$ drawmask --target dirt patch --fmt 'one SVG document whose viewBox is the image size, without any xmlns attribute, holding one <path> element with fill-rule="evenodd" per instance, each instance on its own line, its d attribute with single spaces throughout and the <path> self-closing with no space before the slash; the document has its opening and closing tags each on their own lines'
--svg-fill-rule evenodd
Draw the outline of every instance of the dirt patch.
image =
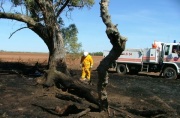
<svg viewBox="0 0 180 118">
<path fill-rule="evenodd" d="M 121 117 L 144 118 L 176 118 L 180 117 L 180 80 L 167 80 L 161 77 L 156 74 L 149 74 L 141 73 L 138 75 L 119 75 L 113 71 L 109 71 L 109 83 L 107 87 L 109 105 L 110 107 L 110 117 Z M 11 118 L 11 117 L 26 118 L 35 118 L 33 117 L 42 118 L 46 117 L 49 118 L 68 117 L 66 116 L 72 117 L 76 114 L 82 111 L 85 107 L 78 108 L 72 104 L 72 101 L 59 99 L 55 97 L 56 93 L 61 92 L 61 93 L 66 92 L 59 89 L 54 88 L 46 89 L 39 85 L 35 85 L 35 79 L 38 75 L 32 73 L 28 75 L 27 73 L 32 69 L 31 66 L 26 66 L 14 64 L 10 66 L 11 63 L 6 63 L 6 67 L 3 61 L 0 65 L 0 117 Z M 92 73 L 92 81 L 93 85 L 89 85 L 93 90 L 97 90 L 97 81 L 98 81 L 96 68 L 102 58 L 103 57 L 93 57 L 95 62 Z M 72 62 L 68 63 L 72 70 L 74 74 L 73 79 L 77 79 L 80 77 L 81 71 L 79 68 L 79 59 L 77 59 Z M 92 118 L 97 117 L 103 118 L 109 116 L 94 110 L 92 110 L 86 114 L 83 118 Z M 63 108 L 67 106 L 69 106 L 69 112 L 65 111 L 63 115 L 56 112 L 57 108 Z M 14 67 L 19 67 L 17 73 Z M 20 73 L 18 72 L 24 72 L 26 68 L 26 74 Z M 83 106 L 81 104 L 77 102 L 77 106 Z M 29 60 L 31 56 L 29 55 Z M 32 65 L 38 60 L 33 63 Z"/>
</svg>

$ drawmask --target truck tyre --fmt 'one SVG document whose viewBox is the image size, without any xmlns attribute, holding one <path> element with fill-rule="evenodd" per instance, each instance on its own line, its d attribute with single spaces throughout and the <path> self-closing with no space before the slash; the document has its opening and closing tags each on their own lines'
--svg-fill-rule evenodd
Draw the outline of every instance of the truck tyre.
<svg viewBox="0 0 180 118">
<path fill-rule="evenodd" d="M 123 64 L 118 64 L 116 70 L 118 71 L 116 72 L 122 75 L 126 74 L 127 73 L 126 66 Z"/>
<path fill-rule="evenodd" d="M 166 79 L 176 79 L 177 77 L 177 73 L 175 69 L 171 67 L 166 67 L 164 70 L 163 74 Z"/>
</svg>

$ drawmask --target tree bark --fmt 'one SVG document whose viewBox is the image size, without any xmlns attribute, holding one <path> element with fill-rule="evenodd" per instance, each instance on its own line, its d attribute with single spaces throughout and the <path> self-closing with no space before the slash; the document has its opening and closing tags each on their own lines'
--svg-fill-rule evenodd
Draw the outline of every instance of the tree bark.
<svg viewBox="0 0 180 118">
<path fill-rule="evenodd" d="M 70 75 L 67 68 L 66 61 L 65 63 L 66 53 L 64 47 L 63 39 L 61 34 L 57 27 L 60 27 L 57 25 L 53 27 L 54 31 L 53 31 L 51 36 L 53 40 L 52 39 L 51 43 L 47 44 L 50 48 L 51 47 L 49 50 L 49 54 L 48 69 L 52 71 L 50 71 L 48 72 L 56 71 L 56 70 L 61 72 L 67 75 L 68 76 Z M 51 78 L 52 73 L 47 73 L 51 76 L 49 76 L 45 79 L 47 80 L 45 84 L 47 86 L 52 86 L 54 83 L 52 76 Z"/>
<path fill-rule="evenodd" d="M 110 64 L 112 64 L 120 55 L 125 48 L 126 40 L 127 40 L 126 38 L 121 36 L 117 28 L 117 25 L 112 24 L 111 19 L 111 18 L 108 12 L 108 8 L 109 0 L 101 0 L 100 5 L 101 16 L 103 21 L 106 26 L 106 32 L 108 39 L 109 37 L 110 42 L 112 45 L 113 46 L 109 53 L 100 63 L 97 69 L 98 73 L 98 89 L 99 103 L 100 107 L 99 105 L 100 110 L 108 111 L 108 101 L 107 96 L 106 87 L 108 83 L 108 72 L 107 72 L 109 68 Z"/>
</svg>

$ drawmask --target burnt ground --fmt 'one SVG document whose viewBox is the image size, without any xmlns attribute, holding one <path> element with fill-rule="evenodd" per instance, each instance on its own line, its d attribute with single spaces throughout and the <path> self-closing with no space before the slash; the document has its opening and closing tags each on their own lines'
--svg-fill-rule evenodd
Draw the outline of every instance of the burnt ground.
<svg viewBox="0 0 180 118">
<path fill-rule="evenodd" d="M 110 107 L 110 117 L 137 118 L 176 118 L 180 117 L 180 79 L 176 80 L 168 80 L 153 74 L 149 75 L 142 73 L 138 75 L 119 75 L 113 71 L 109 71 L 109 83 L 107 87 L 109 105 Z M 43 88 L 41 85 L 35 85 L 35 78 L 40 75 L 34 72 L 34 68 L 22 64 L 16 63 L 1 63 L 0 70 L 0 117 L 9 118 L 52 118 L 65 117 L 69 116 L 72 117 L 76 114 L 82 110 L 72 105 L 72 101 L 59 99 L 55 97 L 57 91 L 64 92 L 53 87 L 48 89 Z M 103 118 L 108 116 L 103 113 L 96 110 L 92 110 L 85 115 L 81 117 L 86 118 Z M 85 85 L 90 87 L 96 91 L 97 87 L 97 71 L 92 71 L 92 81 L 93 85 Z M 62 108 L 69 105 L 69 109 L 62 114 L 58 114 L 55 110 L 56 107 Z M 72 70 L 74 74 L 73 79 L 79 79 L 81 73 L 80 69 Z M 42 65 L 41 69 L 45 68 Z"/>
</svg>

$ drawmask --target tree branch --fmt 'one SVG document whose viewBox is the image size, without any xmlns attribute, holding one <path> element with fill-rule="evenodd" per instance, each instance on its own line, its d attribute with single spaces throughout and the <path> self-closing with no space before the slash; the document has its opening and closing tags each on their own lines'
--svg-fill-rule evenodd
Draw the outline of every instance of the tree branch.
<svg viewBox="0 0 180 118">
<path fill-rule="evenodd" d="M 65 4 L 57 11 L 56 17 L 58 17 L 60 14 L 68 4 L 70 0 L 66 0 Z"/>
<path fill-rule="evenodd" d="M 100 106 L 100 110 L 108 111 L 108 103 L 107 96 L 106 87 L 108 83 L 108 73 L 109 65 L 113 63 L 120 55 L 125 48 L 126 41 L 127 39 L 121 36 L 117 28 L 117 25 L 115 25 L 111 22 L 111 18 L 108 12 L 108 8 L 109 0 L 101 0 L 100 5 L 101 16 L 103 21 L 106 26 L 106 33 L 113 47 L 112 48 L 108 55 L 102 60 L 97 68 L 98 74 L 98 80 L 99 78 L 98 85 L 98 91 Z"/>
<path fill-rule="evenodd" d="M 52 2 L 48 0 L 44 1 L 45 0 L 35 0 L 35 1 L 39 8 L 42 12 L 42 14 L 44 18 L 43 17 L 44 21 L 45 22 L 47 22 L 44 24 L 48 24 L 50 27 L 52 24 L 46 21 L 48 20 L 45 19 L 51 19 L 49 18 L 53 19 L 54 17 L 55 16 L 51 16 L 49 15 L 53 15 L 49 13 L 54 12 L 52 4 Z"/>
<path fill-rule="evenodd" d="M 43 26 L 43 25 L 38 22 L 35 22 L 34 19 L 25 15 L 19 14 L 8 13 L 4 13 L 0 12 L 0 18 L 10 19 L 15 20 L 22 22 L 27 23 L 28 28 L 35 32 L 39 36 L 43 39 L 46 44 L 47 44 L 49 43 L 47 33 L 47 28 Z M 9 37 L 10 38 L 16 31 Z M 17 31 L 18 31 L 22 29 L 24 28 L 22 28 L 18 30 Z M 41 34 L 46 34 L 44 35 Z"/>
<path fill-rule="evenodd" d="M 29 28 L 27 27 L 23 27 L 19 29 L 18 29 L 11 34 L 9 38 L 10 39 L 12 35 L 16 33 L 16 32 L 21 30 L 25 28 Z"/>
<path fill-rule="evenodd" d="M 29 24 L 32 26 L 35 26 L 36 24 L 36 23 L 33 18 L 29 17 L 25 15 L 20 14 L 8 13 L 4 13 L 0 12 L 0 18 L 10 19 L 15 20 Z"/>
<path fill-rule="evenodd" d="M 46 9 L 45 7 L 44 4 L 41 3 L 41 0 L 35 0 L 36 3 L 39 7 L 45 16 L 46 11 L 45 13 Z"/>
<path fill-rule="evenodd" d="M 55 3 L 57 4 L 54 4 L 54 8 L 58 7 L 59 5 L 63 4 L 62 1 L 63 0 L 60 0 Z"/>
<path fill-rule="evenodd" d="M 1 2 L 0 7 L 3 11 L 4 13 L 5 11 L 3 7 L 3 2 Z M 1 9 L 0 11 L 1 13 Z"/>
</svg>

